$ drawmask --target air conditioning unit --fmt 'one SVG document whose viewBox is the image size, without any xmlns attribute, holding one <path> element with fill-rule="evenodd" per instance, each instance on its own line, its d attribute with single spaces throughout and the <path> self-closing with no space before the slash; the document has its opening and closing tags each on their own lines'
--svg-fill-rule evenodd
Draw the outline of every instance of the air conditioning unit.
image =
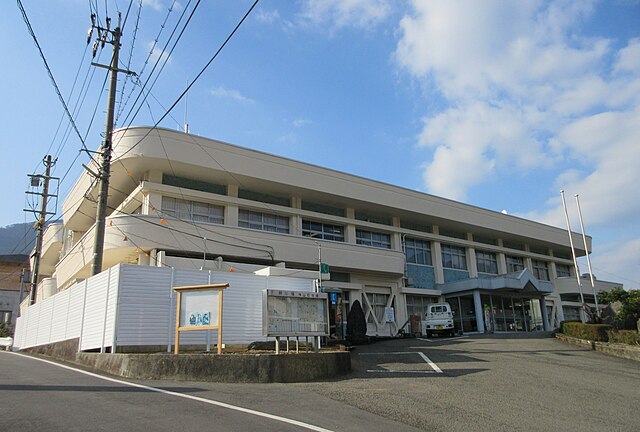
<svg viewBox="0 0 640 432">
<path fill-rule="evenodd" d="M 406 287 L 410 287 L 414 285 L 414 281 L 413 278 L 408 277 L 404 277 L 403 280 L 404 286 Z"/>
</svg>

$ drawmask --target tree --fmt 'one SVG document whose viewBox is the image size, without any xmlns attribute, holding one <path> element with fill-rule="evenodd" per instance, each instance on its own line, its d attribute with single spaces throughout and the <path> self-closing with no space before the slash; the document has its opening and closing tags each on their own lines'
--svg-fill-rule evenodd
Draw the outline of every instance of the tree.
<svg viewBox="0 0 640 432">
<path fill-rule="evenodd" d="M 4 323 L 0 323 L 0 337 L 9 337 L 13 336 L 13 330 L 10 325 L 11 324 Z"/>
<path fill-rule="evenodd" d="M 367 327 L 365 315 L 360 304 L 359 300 L 355 300 L 351 306 L 350 310 L 347 317 L 347 338 L 351 343 L 356 344 L 366 343 L 367 339 L 366 335 Z"/>
<path fill-rule="evenodd" d="M 599 302 L 610 305 L 619 301 L 620 306 L 615 316 L 616 321 L 627 323 L 636 323 L 640 318 L 640 290 L 625 290 L 621 287 L 617 287 L 608 292 L 600 292 L 598 295 Z"/>
</svg>

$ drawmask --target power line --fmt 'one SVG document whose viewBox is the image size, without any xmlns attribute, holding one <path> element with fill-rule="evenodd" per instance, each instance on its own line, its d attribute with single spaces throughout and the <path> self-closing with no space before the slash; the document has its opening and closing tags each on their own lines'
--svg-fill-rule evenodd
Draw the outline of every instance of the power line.
<svg viewBox="0 0 640 432">
<path fill-rule="evenodd" d="M 123 123 L 128 123 L 127 127 L 130 126 L 140 110 L 147 96 L 144 97 L 138 108 L 135 108 L 147 85 L 151 79 L 156 68 L 164 56 L 163 66 L 156 76 L 150 88 L 152 88 L 160 75 L 177 44 L 181 38 L 186 28 L 198 7 L 201 0 L 198 0 L 187 20 L 184 24 L 180 33 L 176 39 L 168 55 L 165 56 L 161 55 L 157 58 L 148 79 L 145 82 L 140 92 L 136 98 L 131 108 L 124 119 Z M 166 49 L 186 12 L 191 1 L 190 1 L 184 9 L 180 17 L 167 41 L 162 50 L 165 54 Z M 130 115 L 136 109 L 136 111 L 130 121 L 128 122 Z"/>
<path fill-rule="evenodd" d="M 169 114 L 171 111 L 180 101 L 197 81 L 204 73 L 226 45 L 249 15 L 258 3 L 261 0 L 256 0 L 252 5 L 218 49 L 207 63 L 201 70 L 193 80 L 175 101 L 165 113 L 144 136 L 128 149 L 113 161 L 116 161 L 122 158 L 143 141 Z"/>
<path fill-rule="evenodd" d="M 88 153 L 90 153 L 80 133 L 72 116 L 62 95 L 40 45 L 23 6 L 21 0 L 17 0 L 17 3 L 29 32 L 32 37 L 42 59 L 51 81 L 57 94 L 72 125 L 82 144 L 84 150 Z"/>
<path fill-rule="evenodd" d="M 136 84 L 140 84 L 140 78 L 144 73 L 145 70 L 158 42 L 163 31 L 176 3 L 176 0 L 173 0 L 173 2 L 169 8 L 166 15 L 154 40 L 147 56 L 138 74 L 138 79 L 136 80 Z M 122 112 L 128 103 L 136 87 L 132 87 L 124 103 L 125 104 L 121 103 L 116 117 L 116 123 L 117 123 Z"/>
</svg>

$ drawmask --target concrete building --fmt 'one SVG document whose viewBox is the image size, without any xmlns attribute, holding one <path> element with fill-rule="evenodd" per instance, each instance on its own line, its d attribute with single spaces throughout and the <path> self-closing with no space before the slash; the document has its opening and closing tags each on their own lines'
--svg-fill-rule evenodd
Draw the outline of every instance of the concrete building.
<svg viewBox="0 0 640 432">
<path fill-rule="evenodd" d="M 29 269 L 28 255 L 17 254 L 19 255 L 0 255 L 0 323 L 10 324 L 14 328 L 18 315 L 20 300 L 19 296 L 22 288 L 22 299 L 28 295 L 29 287 L 28 283 L 21 284 L 21 277 L 23 269 Z"/>
<path fill-rule="evenodd" d="M 142 127 L 115 131 L 103 269 L 122 263 L 192 269 L 252 271 L 269 266 L 298 270 L 318 270 L 320 260 L 330 268 L 321 288 L 331 294 L 331 318 L 335 335 L 341 338 L 350 304 L 359 299 L 367 317 L 369 334 L 395 334 L 413 314 L 423 316 L 426 304 L 447 299 L 456 313 L 456 327 L 466 332 L 503 331 L 532 331 L 550 329 L 566 318 L 574 318 L 577 285 L 566 230 L 337 171 L 180 132 Z M 63 204 L 63 223 L 50 226 L 45 234 L 39 290 L 46 297 L 90 276 L 96 208 L 97 184 L 88 172 L 82 174 Z M 575 245 L 583 245 L 581 235 L 572 233 Z M 598 281 L 600 290 L 610 288 L 612 284 Z M 394 310 L 392 322 L 388 322 L 390 307 Z M 590 285 L 584 284 L 585 293 L 591 293 Z M 578 247 L 578 256 L 588 253 Z"/>
</svg>

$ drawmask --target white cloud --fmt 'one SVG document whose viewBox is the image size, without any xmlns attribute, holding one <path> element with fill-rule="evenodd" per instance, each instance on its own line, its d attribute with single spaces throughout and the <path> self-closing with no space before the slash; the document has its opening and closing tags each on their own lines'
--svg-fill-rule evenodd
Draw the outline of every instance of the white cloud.
<svg viewBox="0 0 640 432">
<path fill-rule="evenodd" d="M 419 140 L 419 145 L 435 148 L 434 156 L 431 162 L 425 164 L 424 177 L 431 193 L 459 200 L 465 200 L 468 188 L 492 177 L 495 167 L 507 167 L 511 170 L 521 170 L 549 164 L 551 159 L 542 157 L 542 145 L 525 126 L 523 120 L 527 113 L 518 111 L 516 106 L 491 106 L 482 102 L 473 102 L 460 107 L 446 110 L 432 117 L 424 119 L 425 126 Z"/>
<path fill-rule="evenodd" d="M 636 38 L 631 40 L 628 45 L 628 46 L 619 51 L 618 59 L 615 65 L 614 69 L 619 72 L 625 71 L 626 72 L 631 72 L 640 73 L 640 39 Z"/>
<path fill-rule="evenodd" d="M 157 11 L 158 11 L 162 10 L 164 6 L 163 5 L 161 1 L 162 0 L 142 0 L 142 6 L 145 7 L 149 7 Z"/>
<path fill-rule="evenodd" d="M 354 27 L 363 29 L 367 29 L 380 23 L 387 18 L 391 11 L 389 0 L 305 0 L 303 4 L 299 17 L 302 23 L 315 26 L 327 26 L 331 32 L 344 27 Z"/>
<path fill-rule="evenodd" d="M 278 11 L 279 10 L 272 10 L 268 11 L 260 9 L 258 11 L 255 16 L 258 21 L 264 23 L 271 24 L 280 19 L 280 15 Z"/>
<path fill-rule="evenodd" d="M 239 102 L 247 104 L 254 104 L 256 101 L 243 95 L 237 90 L 233 89 L 228 89 L 221 86 L 211 90 L 211 94 L 216 97 L 232 99 Z"/>
<path fill-rule="evenodd" d="M 622 243 L 610 243 L 594 248 L 592 259 L 593 272 L 600 280 L 611 280 L 623 283 L 626 289 L 640 289 L 640 238 L 630 239 Z M 587 269 L 586 260 L 582 260 L 586 262 L 580 264 L 580 268 L 586 272 Z M 630 275 L 626 277 L 621 275 Z"/>
<path fill-rule="evenodd" d="M 312 122 L 312 121 L 307 119 L 301 118 L 297 119 L 295 119 L 292 123 L 294 127 L 301 127 L 305 125 L 313 123 Z"/>
<path fill-rule="evenodd" d="M 152 42 L 148 42 L 147 46 L 151 51 L 150 57 L 150 61 L 153 63 L 160 61 L 164 62 L 165 60 L 169 63 L 171 63 L 171 58 L 168 53 L 164 51 Z"/>
<path fill-rule="evenodd" d="M 593 3 L 578 1 L 548 2 L 458 1 L 416 1 L 411 14 L 403 17 L 400 23 L 401 33 L 395 56 L 398 65 L 424 84 L 429 91 L 437 91 L 447 103 L 443 109 L 424 118 L 424 127 L 417 144 L 434 149 L 433 159 L 423 164 L 426 187 L 430 192 L 462 200 L 470 188 L 485 181 L 498 171 L 527 170 L 571 164 L 577 167 L 589 166 L 588 170 L 568 169 L 575 178 L 567 182 L 566 174 L 559 172 L 564 188 L 584 193 L 586 204 L 600 223 L 612 217 L 627 217 L 639 209 L 637 204 L 628 203 L 624 195 L 632 192 L 632 185 L 640 183 L 640 170 L 634 169 L 632 160 L 640 160 L 638 108 L 640 104 L 640 39 L 632 39 L 625 48 L 615 53 L 609 40 L 584 37 L 579 34 L 579 25 L 593 10 Z M 555 190 L 548 203 L 554 209 L 534 215 L 548 222 L 559 223 Z M 609 58 L 616 58 L 615 66 L 608 67 Z"/>
</svg>

